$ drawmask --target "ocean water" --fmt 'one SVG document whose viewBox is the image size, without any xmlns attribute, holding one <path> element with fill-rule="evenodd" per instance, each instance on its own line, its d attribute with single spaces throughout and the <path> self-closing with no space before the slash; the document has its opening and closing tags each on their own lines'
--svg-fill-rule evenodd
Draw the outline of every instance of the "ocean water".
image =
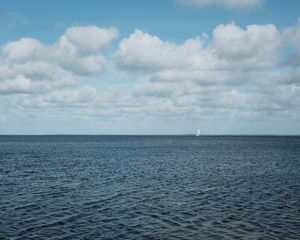
<svg viewBox="0 0 300 240">
<path fill-rule="evenodd" d="M 0 239 L 300 239 L 300 137 L 279 137 L 181 136 L 0 136 Z"/>
</svg>

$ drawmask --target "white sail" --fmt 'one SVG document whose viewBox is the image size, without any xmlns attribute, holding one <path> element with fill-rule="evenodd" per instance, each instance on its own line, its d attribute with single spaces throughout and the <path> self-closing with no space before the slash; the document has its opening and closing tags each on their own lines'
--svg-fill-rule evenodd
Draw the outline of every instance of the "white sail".
<svg viewBox="0 0 300 240">
<path fill-rule="evenodd" d="M 200 136 L 201 132 L 200 134 L 200 129 L 198 129 L 196 136 Z"/>
</svg>

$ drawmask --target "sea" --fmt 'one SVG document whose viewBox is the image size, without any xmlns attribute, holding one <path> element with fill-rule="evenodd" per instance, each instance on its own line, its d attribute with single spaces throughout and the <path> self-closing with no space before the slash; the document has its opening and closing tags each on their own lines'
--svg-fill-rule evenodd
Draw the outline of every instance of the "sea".
<svg viewBox="0 0 300 240">
<path fill-rule="evenodd" d="M 22 136 L 0 136 L 0 239 L 36 239 L 40 240 L 47 239 L 179 239 L 300 239 L 300 137 L 294 136 L 114 136 L 79 135 Z"/>
</svg>

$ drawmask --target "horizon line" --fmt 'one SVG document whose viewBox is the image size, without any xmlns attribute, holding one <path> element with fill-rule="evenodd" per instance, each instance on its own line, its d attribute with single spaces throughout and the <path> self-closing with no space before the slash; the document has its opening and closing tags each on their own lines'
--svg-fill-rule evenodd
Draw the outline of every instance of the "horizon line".
<svg viewBox="0 0 300 240">
<path fill-rule="evenodd" d="M 297 134 L 202 134 L 198 136 L 195 136 L 197 135 L 192 133 L 180 134 L 93 134 L 89 133 L 85 134 L 81 134 L 73 133 L 75 134 L 70 133 L 64 134 L 46 134 L 42 133 L 40 134 L 0 134 L 0 136 L 193 136 L 197 137 L 206 136 L 300 136 L 300 134 L 296 133 Z"/>
</svg>

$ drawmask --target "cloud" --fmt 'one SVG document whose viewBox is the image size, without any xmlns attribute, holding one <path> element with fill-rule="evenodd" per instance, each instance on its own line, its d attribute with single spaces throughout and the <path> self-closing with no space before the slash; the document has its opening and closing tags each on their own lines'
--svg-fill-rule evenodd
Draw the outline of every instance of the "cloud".
<svg viewBox="0 0 300 240">
<path fill-rule="evenodd" d="M 177 44 L 162 40 L 156 36 L 137 30 L 128 37 L 122 40 L 119 45 L 119 48 L 115 54 L 115 58 L 118 66 L 121 69 L 134 72 L 153 72 L 174 70 L 183 73 L 184 70 L 190 75 L 191 71 L 243 70 L 256 69 L 264 69 L 276 65 L 281 43 L 281 35 L 275 26 L 270 24 L 266 25 L 250 25 L 243 29 L 239 27 L 234 23 L 217 26 L 213 31 L 212 39 L 207 44 L 207 40 L 200 37 L 186 40 L 183 44 Z M 245 49 L 245 41 L 248 45 Z"/>
<path fill-rule="evenodd" d="M 289 121 L 300 120 L 300 74 L 298 62 L 293 60 L 299 59 L 298 47 L 299 23 L 280 31 L 275 25 L 269 24 L 240 27 L 232 21 L 231 23 L 217 25 L 210 35 L 200 33 L 196 37 L 187 39 L 181 43 L 163 40 L 159 37 L 140 30 L 136 30 L 121 40 L 115 52 L 105 57 L 101 52 L 117 35 L 117 30 L 113 28 L 104 29 L 93 26 L 68 28 L 64 34 L 54 44 L 45 44 L 35 39 L 25 38 L 5 44 L 1 49 L 0 70 L 0 108 L 3 115 L 1 122 L 9 122 L 14 116 L 21 119 L 23 114 L 29 119 L 58 118 L 62 121 L 98 121 L 109 122 L 118 121 L 121 125 L 132 121 L 138 125 L 142 121 L 183 123 L 204 121 L 208 122 L 241 121 L 268 121 L 285 119 Z M 105 81 L 99 84 L 97 78 L 107 70 Z M 123 75 L 129 76 L 125 81 Z M 108 63 L 113 67 L 107 68 Z"/>
<path fill-rule="evenodd" d="M 63 67 L 77 74 L 82 75 L 87 75 L 96 73 L 100 73 L 105 71 L 106 65 L 106 61 L 104 57 L 99 54 L 100 50 L 106 46 L 113 39 L 118 35 L 118 31 L 114 28 L 106 29 L 102 29 L 98 27 L 94 26 L 88 26 L 84 27 L 74 27 L 68 28 L 64 35 L 60 39 L 56 51 L 54 51 L 54 58 L 59 59 Z"/>
<path fill-rule="evenodd" d="M 50 45 L 41 43 L 40 41 L 30 38 L 23 38 L 17 41 L 7 43 L 1 48 L 0 67 L 0 93 L 23 93 L 51 91 L 59 87 L 67 86 L 78 83 L 82 76 L 88 76 L 102 73 L 106 70 L 107 62 L 105 57 L 99 53 L 105 46 L 109 44 L 112 39 L 116 37 L 118 33 L 116 29 L 112 28 L 108 29 L 101 28 L 94 26 L 88 26 L 84 27 L 72 27 L 67 29 L 64 35 L 61 36 L 58 42 Z"/>
<path fill-rule="evenodd" d="M 218 6 L 226 8 L 231 10 L 246 11 L 247 11 L 259 8 L 263 6 L 264 2 L 264 0 L 242 0 L 244 1 L 238 0 L 176 0 L 176 3 L 187 6 L 192 7 L 203 8 L 211 6 Z"/>
<path fill-rule="evenodd" d="M 228 62 L 228 65 L 240 66 L 248 69 L 251 68 L 266 68 L 274 66 L 277 62 L 273 60 L 278 58 L 278 54 L 281 46 L 281 35 L 276 26 L 271 24 L 263 25 L 250 25 L 245 28 L 247 29 L 242 29 L 234 23 L 217 26 L 213 31 L 212 41 L 210 47 L 216 53 L 219 58 Z"/>
<path fill-rule="evenodd" d="M 97 53 L 104 47 L 114 38 L 118 35 L 118 31 L 114 28 L 107 29 L 103 29 L 96 26 L 86 26 L 82 27 L 71 27 L 67 29 L 64 35 L 60 38 L 59 45 L 60 47 L 68 52 L 75 53 L 82 56 L 89 55 Z"/>
<path fill-rule="evenodd" d="M 115 54 L 115 58 L 117 63 L 120 68 L 125 70 L 142 72 L 153 71 L 158 71 L 164 69 L 180 69 L 184 68 L 193 69 L 210 69 L 214 67 L 214 55 L 207 50 L 203 49 L 203 41 L 201 38 L 189 39 L 180 45 L 170 42 L 161 40 L 157 36 L 153 36 L 140 30 L 135 30 L 129 37 L 122 40 L 119 45 L 119 48 Z"/>
<path fill-rule="evenodd" d="M 299 104 L 300 100 L 296 95 L 300 90 L 298 85 L 300 74 L 299 70 L 294 66 L 285 67 L 281 65 L 281 59 L 288 43 L 295 44 L 297 35 L 297 29 L 285 30 L 280 32 L 274 24 L 257 25 L 250 25 L 242 28 L 233 23 L 222 24 L 213 29 L 211 37 L 203 37 L 203 33 L 197 37 L 187 40 L 180 44 L 162 40 L 157 36 L 151 35 L 140 30 L 136 30 L 120 42 L 119 47 L 114 56 L 118 68 L 141 79 L 135 86 L 132 93 L 137 102 L 143 103 L 141 110 L 148 107 L 148 113 L 154 116 L 164 113 L 170 116 L 204 119 L 212 118 L 253 119 L 270 119 L 274 117 L 300 117 L 299 111 L 295 104 L 290 104 L 293 100 Z M 161 106 L 166 106 L 163 111 Z M 263 89 L 273 89 L 268 91 Z"/>
<path fill-rule="evenodd" d="M 61 108 L 72 108 L 85 107 L 94 101 L 97 96 L 97 90 L 91 86 L 87 85 L 83 85 L 75 88 L 59 89 L 44 94 L 34 95 L 28 95 L 20 99 L 19 104 L 24 107 L 35 108 L 54 108 L 52 107 Z"/>
<path fill-rule="evenodd" d="M 292 52 L 289 56 L 288 61 L 287 59 L 288 64 L 292 64 L 295 65 L 300 66 L 300 48 L 299 44 L 300 40 L 300 19 L 299 19 L 296 25 L 288 27 L 285 29 L 284 29 L 283 33 L 284 41 L 289 44 L 293 51 Z"/>
</svg>

